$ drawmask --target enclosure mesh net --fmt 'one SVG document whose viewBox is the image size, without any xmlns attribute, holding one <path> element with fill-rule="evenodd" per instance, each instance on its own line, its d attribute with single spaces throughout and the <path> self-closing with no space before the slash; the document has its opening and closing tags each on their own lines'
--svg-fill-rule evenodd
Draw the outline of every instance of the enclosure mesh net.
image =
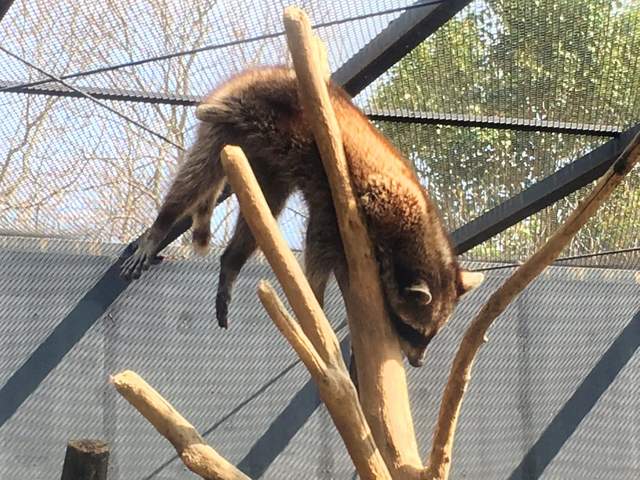
<svg viewBox="0 0 640 480">
<path fill-rule="evenodd" d="M 127 368 L 138 372 L 184 415 L 219 453 L 254 479 L 355 479 L 348 454 L 302 363 L 270 321 L 254 291 L 261 278 L 278 285 L 268 264 L 258 258 L 250 260 L 239 276 L 230 310 L 229 330 L 216 328 L 213 296 L 219 265 L 214 255 L 195 260 L 166 262 L 132 284 L 99 318 L 91 313 L 96 310 L 96 284 L 109 268 L 121 248 L 103 243 L 92 252 L 76 241 L 0 238 L 0 309 L 9 321 L 0 321 L 0 478 L 47 480 L 61 473 L 65 443 L 71 438 L 100 438 L 111 445 L 109 480 L 185 480 L 195 478 L 182 464 L 171 445 L 106 382 L 109 375 Z M 492 330 L 475 363 L 457 431 L 451 478 L 531 480 L 637 479 L 640 468 L 640 381 L 639 331 L 638 288 L 634 272 L 623 270 L 550 267 L 510 305 Z M 463 298 L 453 317 L 429 345 L 426 365 L 419 369 L 406 367 L 419 450 L 426 456 L 451 362 L 467 325 L 509 272 L 489 271 L 484 285 Z M 325 312 L 341 340 L 346 336 L 345 313 L 339 291 L 332 281 L 326 295 Z M 84 305 L 84 314 L 69 314 Z"/>
<path fill-rule="evenodd" d="M 376 123 L 411 160 L 441 209 L 450 231 L 459 227 L 608 140 L 610 136 L 635 124 L 639 117 L 637 51 L 640 44 L 640 1 L 544 1 L 540 2 L 474 1 L 354 99 L 367 113 L 377 115 Z M 93 93 L 110 93 L 124 99 L 103 102 L 183 148 L 193 142 L 194 116 L 190 105 L 231 74 L 252 65 L 288 62 L 280 18 L 287 1 L 195 1 L 184 5 L 164 0 L 95 3 L 86 1 L 16 1 L 0 24 L 4 47 L 56 76 L 70 76 L 69 84 Z M 152 221 L 180 158 L 181 150 L 86 99 L 52 95 L 69 90 L 53 81 L 21 90 L 16 87 L 47 78 L 11 57 L 0 53 L 0 139 L 3 145 L 0 173 L 0 230 L 6 235 L 57 237 L 122 244 L 136 237 Z M 335 71 L 403 12 L 399 9 L 414 2 L 360 0 L 349 2 L 301 2 L 328 47 L 330 67 Z M 637 247 L 635 232 L 640 223 L 638 175 L 633 172 L 626 185 L 575 240 L 567 254 L 584 254 Z M 516 262 L 525 258 L 557 226 L 584 193 L 580 191 L 465 254 L 466 259 Z M 499 122 L 569 127 L 577 134 L 420 124 L 426 119 L 486 120 L 487 116 Z M 306 211 L 299 197 L 294 197 L 279 221 L 292 248 L 301 249 Z M 219 207 L 213 219 L 214 244 L 223 245 L 232 231 L 237 208 L 232 200 Z M 632 253 L 578 260 L 578 264 L 636 267 L 638 256 Z"/>
<path fill-rule="evenodd" d="M 220 249 L 199 260 L 164 262 L 107 305 L 103 297 L 124 286 L 111 266 L 125 244 L 137 236 L 153 219 L 185 147 L 192 142 L 196 122 L 190 106 L 229 75 L 252 65 L 287 62 L 280 17 L 289 0 L 192 0 L 73 1 L 16 0 L 0 23 L 1 46 L 80 89 L 109 98 L 102 102 L 157 133 L 152 134 L 54 82 L 23 87 L 46 77 L 0 51 L 0 309 L 7 320 L 0 323 L 0 478 L 49 478 L 60 469 L 65 441 L 85 434 L 111 443 L 110 478 L 191 478 L 168 444 L 104 382 L 107 375 L 128 367 L 142 373 L 231 461 L 255 478 L 350 478 L 354 472 L 347 455 L 302 366 L 268 320 L 254 293 L 257 280 L 274 276 L 260 256 L 251 260 L 240 275 L 230 313 L 233 327 L 223 333 L 214 327 L 214 293 Z M 607 141 L 639 121 L 640 0 L 541 0 L 534 2 L 475 0 L 354 99 L 412 162 L 440 208 L 452 232 Z M 561 263 L 622 269 L 549 268 L 511 305 L 479 357 L 457 436 L 453 478 L 637 478 L 639 469 L 638 346 L 637 277 L 640 255 L 628 252 Z M 299 1 L 328 46 L 330 67 L 335 71 L 411 5 L 411 0 Z M 509 271 L 492 271 L 484 286 L 462 299 L 454 317 L 429 346 L 428 368 L 409 371 L 419 445 L 427 448 L 450 361 L 466 325 Z M 640 178 L 636 169 L 563 254 L 578 255 L 636 247 L 640 221 Z M 584 195 L 588 186 L 494 237 L 463 255 L 468 267 L 504 266 L 524 260 L 557 227 Z M 306 212 L 299 196 L 290 201 L 279 222 L 292 248 L 301 249 Z M 223 246 L 233 230 L 237 207 L 232 199 L 217 208 L 212 224 L 215 246 Z M 332 283 L 325 309 L 341 338 L 346 334 L 340 294 Z M 520 131 L 477 126 L 479 122 L 526 127 L 545 131 Z M 188 249 L 173 248 L 169 255 L 180 256 Z"/>
</svg>

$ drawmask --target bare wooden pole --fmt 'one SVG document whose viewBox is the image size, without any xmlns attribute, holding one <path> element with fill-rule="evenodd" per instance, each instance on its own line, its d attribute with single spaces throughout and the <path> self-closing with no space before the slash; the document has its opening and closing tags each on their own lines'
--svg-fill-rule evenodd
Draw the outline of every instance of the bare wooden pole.
<svg viewBox="0 0 640 480">
<path fill-rule="evenodd" d="M 465 390 L 470 378 L 473 361 L 478 350 L 484 342 L 485 334 L 492 323 L 518 294 L 549 265 L 553 262 L 578 231 L 595 213 L 599 207 L 610 195 L 640 158 L 640 134 L 637 134 L 621 155 L 578 206 L 565 222 L 536 253 L 521 266 L 495 291 L 467 329 L 454 360 L 442 400 L 428 464 L 428 475 L 424 478 L 446 480 L 449 474 L 455 430 Z"/>
<path fill-rule="evenodd" d="M 337 339 L 315 297 L 295 257 L 287 245 L 269 208 L 265 198 L 242 150 L 234 146 L 226 146 L 222 153 L 222 161 L 228 181 L 236 193 L 242 214 L 251 228 L 254 238 L 272 267 L 300 321 L 300 326 L 287 314 L 286 310 L 273 291 L 266 283 L 261 283 L 258 293 L 271 318 L 299 355 L 318 384 L 321 397 L 325 403 L 344 441 L 361 478 L 372 479 L 391 478 L 366 421 L 340 352 Z"/>
<path fill-rule="evenodd" d="M 377 444 L 394 478 L 417 478 L 422 471 L 422 462 L 418 451 L 410 408 L 406 379 L 401 352 L 396 335 L 386 314 L 378 272 L 367 231 L 362 221 L 351 186 L 348 166 L 344 154 L 339 126 L 332 108 L 325 80 L 327 68 L 317 60 L 318 40 L 313 36 L 309 21 L 303 11 L 293 6 L 285 10 L 284 20 L 288 43 L 292 56 L 305 115 L 308 115 L 330 185 L 349 271 L 348 285 L 341 285 L 347 309 L 353 348 L 357 364 L 361 403 Z"/>
<path fill-rule="evenodd" d="M 139 376 L 133 371 L 124 371 L 112 377 L 111 381 L 119 393 L 130 403 L 173 445 L 184 464 L 192 471 L 201 477 L 208 480 L 251 480 L 247 476 L 221 456 L 212 448 L 205 441 L 191 424 L 168 402 Z"/>
</svg>

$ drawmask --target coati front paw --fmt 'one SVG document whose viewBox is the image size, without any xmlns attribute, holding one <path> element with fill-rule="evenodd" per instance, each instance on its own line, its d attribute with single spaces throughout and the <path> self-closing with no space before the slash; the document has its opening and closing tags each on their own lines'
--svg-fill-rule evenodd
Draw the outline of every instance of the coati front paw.
<svg viewBox="0 0 640 480">
<path fill-rule="evenodd" d="M 227 329 L 228 325 L 228 308 L 230 301 L 230 296 L 228 292 L 219 290 L 216 297 L 216 316 L 218 323 L 219 327 Z"/>
<path fill-rule="evenodd" d="M 161 264 L 163 257 L 155 255 L 152 249 L 144 239 L 142 239 L 134 253 L 123 261 L 121 267 L 121 276 L 126 280 L 131 280 L 140 278 L 142 271 L 148 270 L 151 265 Z"/>
<path fill-rule="evenodd" d="M 151 264 L 151 257 L 149 254 L 139 247 L 135 252 L 122 263 L 121 268 L 121 276 L 126 280 L 131 280 L 140 278 L 142 271 L 148 269 Z"/>
</svg>

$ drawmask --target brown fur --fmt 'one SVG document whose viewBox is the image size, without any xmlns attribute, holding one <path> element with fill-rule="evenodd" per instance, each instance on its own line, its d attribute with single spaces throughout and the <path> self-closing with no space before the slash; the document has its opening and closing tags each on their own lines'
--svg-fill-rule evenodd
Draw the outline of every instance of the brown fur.
<svg viewBox="0 0 640 480">
<path fill-rule="evenodd" d="M 179 217 L 190 214 L 194 217 L 194 244 L 202 251 L 210 241 L 209 224 L 214 201 L 224 185 L 224 175 L 218 157 L 223 144 L 237 144 L 245 151 L 274 215 L 278 215 L 293 189 L 300 190 L 308 206 L 309 218 L 306 236 L 305 267 L 312 288 L 321 304 L 330 273 L 345 279 L 346 267 L 329 188 L 308 121 L 300 106 L 294 74 L 290 69 L 277 67 L 249 70 L 233 78 L 211 93 L 204 102 L 216 107 L 209 110 L 199 127 L 198 138 L 181 167 L 154 224 L 147 232 L 135 259 L 124 264 L 123 274 L 136 278 L 148 265 L 149 253 Z M 458 298 L 466 290 L 454 252 L 437 210 L 409 164 L 381 133 L 375 129 L 338 86 L 330 84 L 330 96 L 340 126 L 354 190 L 366 219 L 376 251 L 385 297 L 404 350 L 413 365 L 419 365 L 428 342 L 449 317 Z M 244 219 L 240 216 L 233 237 L 222 256 L 216 307 L 219 325 L 227 326 L 227 312 L 233 284 L 241 268 L 257 247 Z"/>
</svg>

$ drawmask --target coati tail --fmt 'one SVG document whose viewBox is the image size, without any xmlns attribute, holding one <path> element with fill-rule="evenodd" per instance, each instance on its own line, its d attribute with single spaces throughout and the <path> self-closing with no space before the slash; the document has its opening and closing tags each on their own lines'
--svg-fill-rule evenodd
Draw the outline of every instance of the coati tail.
<svg viewBox="0 0 640 480">
<path fill-rule="evenodd" d="M 192 239 L 192 245 L 195 252 L 199 255 L 206 255 L 208 251 L 211 237 L 210 224 L 215 201 L 214 200 L 215 197 L 212 196 L 202 201 L 196 208 L 192 216 L 193 220 Z"/>
<path fill-rule="evenodd" d="M 209 177 L 208 181 L 204 183 L 192 200 L 196 202 L 190 205 L 189 210 L 193 220 L 192 235 L 192 246 L 197 254 L 204 255 L 208 252 L 211 235 L 210 226 L 212 214 L 218 197 L 224 186 L 224 174 L 219 157 L 223 145 L 220 140 L 224 135 L 220 128 L 214 124 L 202 123 L 199 128 L 198 139 L 189 152 L 187 163 L 205 165 L 206 171 L 194 172 L 192 179 L 194 183 L 202 180 L 194 176 L 199 174 L 204 177 Z"/>
</svg>

